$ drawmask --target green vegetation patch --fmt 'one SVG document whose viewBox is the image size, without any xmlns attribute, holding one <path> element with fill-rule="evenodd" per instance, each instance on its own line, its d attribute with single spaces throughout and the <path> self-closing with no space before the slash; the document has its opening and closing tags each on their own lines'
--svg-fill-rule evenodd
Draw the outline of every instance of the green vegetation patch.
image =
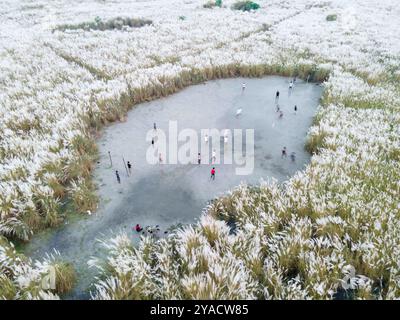
<svg viewBox="0 0 400 320">
<path fill-rule="evenodd" d="M 237 10 L 247 11 L 256 10 L 260 8 L 260 5 L 252 1 L 238 1 L 232 5 L 232 9 Z"/>
<path fill-rule="evenodd" d="M 203 5 L 203 8 L 208 8 L 210 9 L 216 7 L 222 7 L 222 0 L 217 0 L 215 1 L 211 0 L 209 1 Z"/>
<path fill-rule="evenodd" d="M 337 15 L 335 14 L 331 14 L 327 16 L 326 19 L 328 21 L 336 21 L 337 19 Z"/>
<path fill-rule="evenodd" d="M 109 30 L 116 30 L 114 29 L 120 30 L 125 27 L 138 28 L 148 25 L 152 24 L 152 21 L 148 19 L 137 18 L 117 17 L 109 20 L 103 21 L 100 17 L 96 17 L 93 21 L 85 22 L 77 24 L 64 24 L 59 26 L 54 29 L 59 31 L 74 30 L 98 30 L 102 31 Z"/>
</svg>

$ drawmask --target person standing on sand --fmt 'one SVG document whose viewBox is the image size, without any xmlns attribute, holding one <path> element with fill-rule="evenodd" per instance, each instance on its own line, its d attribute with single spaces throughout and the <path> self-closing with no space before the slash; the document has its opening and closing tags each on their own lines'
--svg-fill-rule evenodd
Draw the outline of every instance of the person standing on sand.
<svg viewBox="0 0 400 320">
<path fill-rule="evenodd" d="M 211 175 L 210 178 L 211 180 L 215 180 L 215 171 L 216 173 L 215 168 L 214 166 L 211 171 Z"/>
<path fill-rule="evenodd" d="M 286 159 L 287 155 L 287 151 L 285 146 L 282 150 L 281 158 L 285 157 Z"/>
<path fill-rule="evenodd" d="M 153 137 L 151 143 L 154 148 L 154 139 Z"/>
<path fill-rule="evenodd" d="M 295 105 L 294 108 L 295 113 L 297 113 L 297 109 L 298 111 L 297 106 L 298 105 Z"/>
<path fill-rule="evenodd" d="M 154 130 L 158 130 L 157 129 L 156 123 L 153 123 L 153 126 Z"/>
<path fill-rule="evenodd" d="M 118 170 L 115 171 L 115 172 L 118 184 L 119 183 L 120 185 L 121 181 Z"/>
<path fill-rule="evenodd" d="M 212 158 L 211 159 L 213 164 L 216 160 L 216 153 L 215 149 L 213 149 L 212 154 Z"/>
<path fill-rule="evenodd" d="M 292 152 L 290 156 L 290 157 L 293 163 L 294 162 L 295 162 L 296 157 L 295 152 Z"/>
<path fill-rule="evenodd" d="M 278 91 L 277 90 L 276 95 L 275 101 L 277 102 L 279 100 L 280 92 Z"/>
<path fill-rule="evenodd" d="M 245 90 L 246 88 L 246 84 L 244 81 L 242 84 L 242 94 Z"/>
<path fill-rule="evenodd" d="M 128 161 L 127 164 L 128 169 L 129 173 L 130 176 L 131 174 L 131 166 L 132 168 L 130 161 Z"/>
<path fill-rule="evenodd" d="M 198 153 L 198 163 L 200 166 L 201 162 L 201 155 L 202 154 Z"/>
</svg>

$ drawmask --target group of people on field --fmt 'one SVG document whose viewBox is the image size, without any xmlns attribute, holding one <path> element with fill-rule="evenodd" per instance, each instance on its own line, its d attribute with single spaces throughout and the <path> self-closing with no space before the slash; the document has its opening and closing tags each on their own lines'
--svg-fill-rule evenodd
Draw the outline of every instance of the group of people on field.
<svg viewBox="0 0 400 320">
<path fill-rule="evenodd" d="M 279 115 L 279 119 L 282 119 L 283 117 L 283 113 L 281 109 L 280 111 L 279 101 L 280 93 L 281 92 L 277 91 L 275 96 L 276 110 L 276 111 Z M 293 80 L 290 81 L 289 86 L 289 96 L 293 88 L 296 81 L 296 77 L 294 77 Z M 282 148 L 281 154 L 281 158 L 286 158 L 288 154 L 286 146 Z M 296 158 L 296 154 L 295 152 L 291 152 L 290 155 L 290 159 L 294 162 Z M 297 114 L 298 108 L 296 104 L 294 107 L 294 113 Z"/>
<path fill-rule="evenodd" d="M 280 92 L 276 90 L 275 101 L 276 107 L 276 111 L 278 114 L 279 119 L 283 119 L 283 112 L 280 108 L 279 104 Z M 215 166 L 211 168 L 210 175 L 210 180 L 215 180 L 216 172 Z M 289 82 L 289 94 L 293 89 L 294 85 L 296 82 L 296 76 Z M 287 157 L 287 150 L 285 146 L 281 152 L 281 158 Z M 129 160 L 127 163 L 128 174 L 131 175 L 132 165 Z M 216 161 L 216 153 L 215 148 L 212 152 L 212 155 L 211 159 L 213 163 Z M 118 170 L 115 171 L 118 184 L 121 183 L 121 179 Z M 294 163 L 296 156 L 295 152 L 291 152 L 290 157 Z M 197 161 L 200 166 L 201 163 L 201 155 L 202 154 L 198 153 Z M 242 95 L 246 88 L 246 84 L 244 81 L 242 84 Z M 242 112 L 242 108 L 239 108 L 236 113 L 237 118 Z M 225 131 L 224 138 L 224 142 L 227 143 L 228 137 Z M 208 143 L 209 138 L 207 134 L 204 137 L 205 143 Z M 294 109 L 295 115 L 299 109 L 295 104 Z M 159 155 L 159 162 L 162 163 L 163 161 L 161 153 Z M 152 129 L 157 130 L 157 126 L 155 122 Z M 152 146 L 154 146 L 155 141 L 153 137 L 151 141 Z"/>
<path fill-rule="evenodd" d="M 147 226 L 144 228 L 137 223 L 132 229 L 138 233 L 155 237 L 159 237 L 160 229 L 158 225 L 154 226 Z M 283 112 L 279 105 L 280 92 L 276 91 L 275 99 L 276 109 L 279 119 L 283 119 Z M 216 169 L 214 165 L 210 171 L 210 181 L 214 181 L 216 176 Z M 281 158 L 288 158 L 288 152 L 286 146 L 281 150 Z M 296 81 L 296 76 L 289 82 L 289 95 L 293 88 Z M 132 169 L 132 165 L 129 160 L 126 165 L 128 174 L 130 177 Z M 212 163 L 215 163 L 216 159 L 216 152 L 213 148 L 211 159 Z M 294 162 L 296 158 L 296 152 L 291 152 L 289 158 Z M 118 170 L 116 170 L 115 173 L 117 181 L 120 185 L 121 179 Z M 201 163 L 201 155 L 199 152 L 197 156 L 197 162 L 199 166 Z M 239 108 L 236 113 L 236 118 L 242 114 L 242 108 Z M 242 95 L 246 88 L 246 83 L 242 82 Z M 228 138 L 226 129 L 224 136 L 224 142 L 227 143 Z M 204 137 L 204 142 L 207 144 L 209 140 L 207 133 Z M 154 148 L 155 140 L 154 136 L 150 142 Z M 163 160 L 160 152 L 159 157 L 159 161 L 161 164 Z M 158 126 L 154 123 L 152 128 L 156 131 Z M 298 110 L 297 105 L 295 105 L 294 109 L 295 115 Z M 163 232 L 167 233 L 168 231 Z"/>
<path fill-rule="evenodd" d="M 159 226 L 160 225 L 151 226 L 147 226 L 143 228 L 140 224 L 136 224 L 136 226 L 132 228 L 132 230 L 143 235 L 147 235 L 155 238 L 159 238 L 160 236 L 161 230 Z M 164 234 L 165 234 L 169 233 L 167 229 L 165 232 L 164 230 Z"/>
</svg>

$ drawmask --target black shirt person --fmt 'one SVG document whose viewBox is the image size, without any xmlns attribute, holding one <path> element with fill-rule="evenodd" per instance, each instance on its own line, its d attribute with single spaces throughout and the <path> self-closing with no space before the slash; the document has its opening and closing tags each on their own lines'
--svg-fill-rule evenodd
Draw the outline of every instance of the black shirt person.
<svg viewBox="0 0 400 320">
<path fill-rule="evenodd" d="M 119 183 L 121 183 L 121 180 L 117 169 L 115 172 L 118 184 Z"/>
</svg>

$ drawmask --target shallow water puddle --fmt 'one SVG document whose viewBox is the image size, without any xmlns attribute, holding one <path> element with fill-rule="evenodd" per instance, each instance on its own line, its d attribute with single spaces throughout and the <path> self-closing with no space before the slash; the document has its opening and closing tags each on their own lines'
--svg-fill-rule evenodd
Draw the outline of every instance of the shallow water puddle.
<svg viewBox="0 0 400 320">
<path fill-rule="evenodd" d="M 199 85 L 192 86 L 172 96 L 136 106 L 129 114 L 126 122 L 114 124 L 106 128 L 99 142 L 100 158 L 94 174 L 101 200 L 98 211 L 90 216 L 70 221 L 60 228 L 36 236 L 26 248 L 26 254 L 36 258 L 55 248 L 67 259 L 74 263 L 79 273 L 79 281 L 72 298 L 87 298 L 86 288 L 93 279 L 94 271 L 88 269 L 86 263 L 91 256 L 100 254 L 97 238 L 107 238 L 113 233 L 123 230 L 129 233 L 134 241 L 138 241 L 139 235 L 131 229 L 138 223 L 142 226 L 159 225 L 162 232 L 171 226 L 180 223 L 193 223 L 200 215 L 208 201 L 243 182 L 255 184 L 262 179 L 274 178 L 283 181 L 305 166 L 311 157 L 304 149 L 305 139 L 322 92 L 322 87 L 297 80 L 293 89 L 289 90 L 289 78 L 272 76 L 258 79 L 247 79 L 241 78 L 212 81 Z M 201 130 L 215 128 L 224 133 L 226 128 L 232 130 L 228 135 L 233 135 L 233 129 L 243 129 L 243 144 L 246 140 L 245 129 L 254 129 L 254 169 L 250 175 L 237 175 L 235 170 L 239 167 L 234 164 L 207 164 L 212 156 L 212 138 L 206 143 L 200 135 Z M 193 129 L 199 136 L 198 144 L 202 165 L 197 165 L 197 151 L 190 156 L 192 164 L 166 164 L 170 159 L 169 154 L 162 154 L 162 164 L 149 164 L 146 160 L 146 152 L 152 147 L 150 141 L 146 141 L 146 135 L 161 137 L 165 133 L 168 144 L 167 151 L 171 144 L 170 121 L 176 121 L 178 133 L 185 128 Z M 279 106 L 284 115 L 280 118 L 276 111 L 275 96 L 276 90 L 280 91 Z M 131 175 L 126 174 L 126 161 L 132 163 Z M 210 169 L 216 168 L 216 180 L 210 180 Z M 225 152 L 228 145 L 221 136 L 220 146 Z M 281 149 L 287 147 L 287 157 L 281 157 Z M 117 182 L 115 170 L 119 171 L 121 183 Z M 295 162 L 289 157 L 295 151 Z M 111 168 L 108 151 L 113 159 Z M 246 82 L 246 89 L 242 89 L 242 82 Z M 157 130 L 153 130 L 153 123 L 157 124 Z M 242 114 L 236 116 L 239 108 Z M 209 154 L 201 152 L 208 149 Z M 299 110 L 294 111 L 295 104 Z M 239 156 L 235 149 L 234 155 Z"/>
</svg>

